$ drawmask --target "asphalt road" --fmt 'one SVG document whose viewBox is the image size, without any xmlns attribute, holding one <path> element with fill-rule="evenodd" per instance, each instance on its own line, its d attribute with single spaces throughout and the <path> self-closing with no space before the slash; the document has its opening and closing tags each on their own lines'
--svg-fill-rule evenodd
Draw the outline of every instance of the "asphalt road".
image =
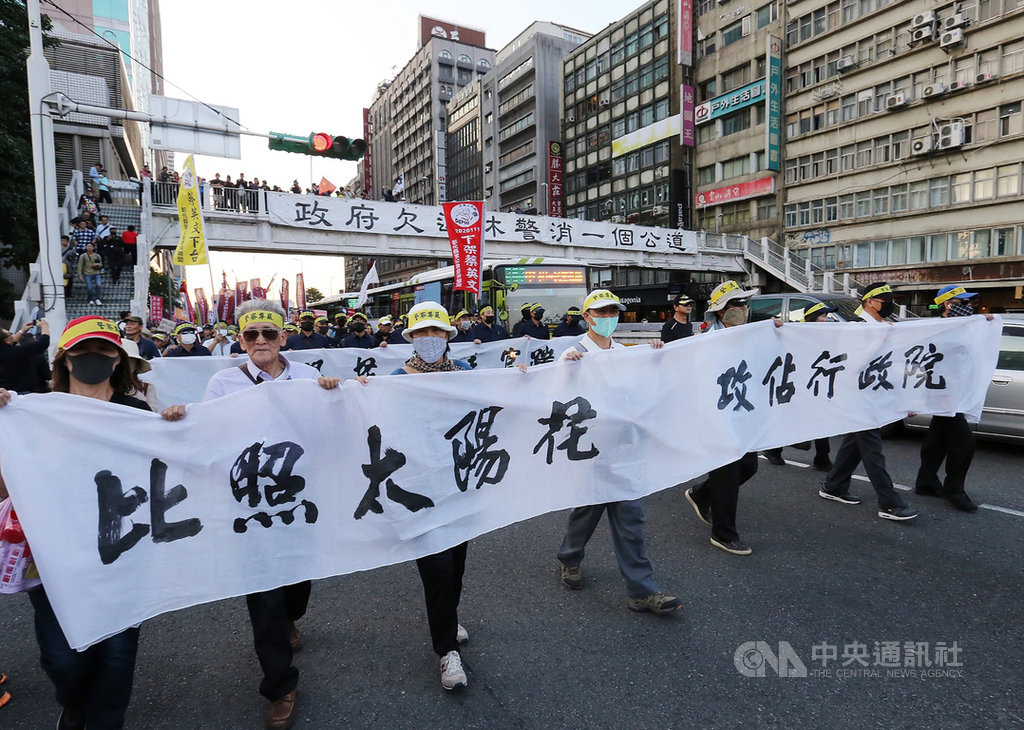
<svg viewBox="0 0 1024 730">
<path fill-rule="evenodd" d="M 1004 509 L 962 514 L 938 499 L 906 495 L 922 516 L 908 524 L 879 520 L 869 484 L 855 481 L 853 492 L 869 498 L 861 506 L 846 506 L 817 498 L 818 472 L 793 465 L 774 467 L 761 459 L 759 473 L 741 491 L 739 527 L 754 555 L 735 557 L 709 546 L 709 528 L 698 522 L 678 486 L 647 499 L 648 548 L 662 589 L 685 597 L 683 610 L 664 617 L 628 611 L 605 524 L 598 529 L 583 565 L 586 589 L 572 593 L 558 585 L 555 556 L 566 514 L 546 515 L 472 541 L 460 617 L 472 636 L 463 653 L 470 685 L 461 693 L 444 693 L 430 646 L 418 576 L 411 563 L 317 582 L 303 629 L 306 647 L 296 658 L 301 674 L 298 728 L 563 728 L 681 727 L 1005 728 L 1024 725 L 1024 561 L 1024 492 L 1020 489 L 1024 456 L 1019 446 L 980 443 L 967 488 L 975 501 Z M 260 728 L 264 702 L 256 692 L 259 675 L 243 600 L 232 599 L 155 618 L 144 625 L 128 728 Z M 13 701 L 0 710 L 0 729 L 53 728 L 58 713 L 50 684 L 40 669 L 28 600 L 16 595 L 0 602 L 0 669 L 8 674 Z M 898 484 L 914 484 L 920 435 L 886 441 L 890 471 Z M 807 676 L 777 676 L 765 647 L 776 655 L 792 650 L 780 673 Z M 761 665 L 765 676 L 746 676 L 737 669 L 737 649 L 741 667 Z M 807 463 L 808 453 L 786 449 L 785 458 Z M 929 656 L 930 667 L 904 641 Z"/>
</svg>

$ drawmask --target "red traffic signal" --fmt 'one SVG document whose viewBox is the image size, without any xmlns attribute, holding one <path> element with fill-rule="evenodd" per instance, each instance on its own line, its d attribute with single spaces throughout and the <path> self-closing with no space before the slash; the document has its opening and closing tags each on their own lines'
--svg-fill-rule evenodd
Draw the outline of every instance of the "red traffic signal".
<svg viewBox="0 0 1024 730">
<path fill-rule="evenodd" d="M 310 141 L 313 151 L 319 153 L 323 153 L 329 150 L 333 144 L 333 140 L 332 136 L 325 133 L 315 133 L 310 136 Z"/>
</svg>

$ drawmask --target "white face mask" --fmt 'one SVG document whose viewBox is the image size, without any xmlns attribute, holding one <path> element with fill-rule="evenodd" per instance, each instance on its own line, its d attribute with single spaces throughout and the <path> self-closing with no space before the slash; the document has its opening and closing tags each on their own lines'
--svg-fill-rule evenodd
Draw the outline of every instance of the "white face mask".
<svg viewBox="0 0 1024 730">
<path fill-rule="evenodd" d="M 224 336 L 228 334 L 228 330 L 226 329 L 219 329 L 216 331 L 218 335 Z"/>
<path fill-rule="evenodd" d="M 443 356 L 448 344 L 446 338 L 433 336 L 421 336 L 413 339 L 412 343 L 414 351 L 427 363 L 433 363 L 438 361 Z"/>
<path fill-rule="evenodd" d="M 197 338 L 196 334 L 192 333 L 185 333 L 179 336 L 179 341 L 183 344 L 193 344 L 196 342 Z"/>
</svg>

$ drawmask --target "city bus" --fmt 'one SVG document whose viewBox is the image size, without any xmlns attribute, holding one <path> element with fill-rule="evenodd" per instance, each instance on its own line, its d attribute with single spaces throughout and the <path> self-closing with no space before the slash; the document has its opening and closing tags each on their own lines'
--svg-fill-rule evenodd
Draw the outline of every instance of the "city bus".
<svg viewBox="0 0 1024 730">
<path fill-rule="evenodd" d="M 500 321 L 509 328 L 520 319 L 519 309 L 525 302 L 542 304 L 545 310 L 545 322 L 551 327 L 557 326 L 570 306 L 580 307 L 589 291 L 587 267 L 572 259 L 538 258 L 527 259 L 484 260 L 482 294 L 479 299 L 475 294 L 453 290 L 454 268 L 449 266 L 420 273 L 403 282 L 370 288 L 362 311 L 372 320 L 388 314 L 394 317 L 404 314 L 416 303 L 430 300 L 440 302 L 452 315 L 464 308 L 470 311 L 488 305 L 493 306 Z M 346 292 L 318 301 L 316 307 L 328 310 L 329 319 L 342 309 L 356 309 L 358 293 Z"/>
</svg>

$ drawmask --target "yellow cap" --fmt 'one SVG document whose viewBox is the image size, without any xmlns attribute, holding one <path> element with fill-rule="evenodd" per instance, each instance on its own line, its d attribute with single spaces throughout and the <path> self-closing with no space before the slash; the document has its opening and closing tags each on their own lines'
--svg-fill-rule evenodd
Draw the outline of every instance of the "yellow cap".
<svg viewBox="0 0 1024 730">
<path fill-rule="evenodd" d="M 591 309 L 598 309 L 612 305 L 616 306 L 621 311 L 625 311 L 626 307 L 621 302 L 617 296 L 607 289 L 599 289 L 590 293 L 584 301 L 583 308 L 584 311 Z"/>
</svg>

